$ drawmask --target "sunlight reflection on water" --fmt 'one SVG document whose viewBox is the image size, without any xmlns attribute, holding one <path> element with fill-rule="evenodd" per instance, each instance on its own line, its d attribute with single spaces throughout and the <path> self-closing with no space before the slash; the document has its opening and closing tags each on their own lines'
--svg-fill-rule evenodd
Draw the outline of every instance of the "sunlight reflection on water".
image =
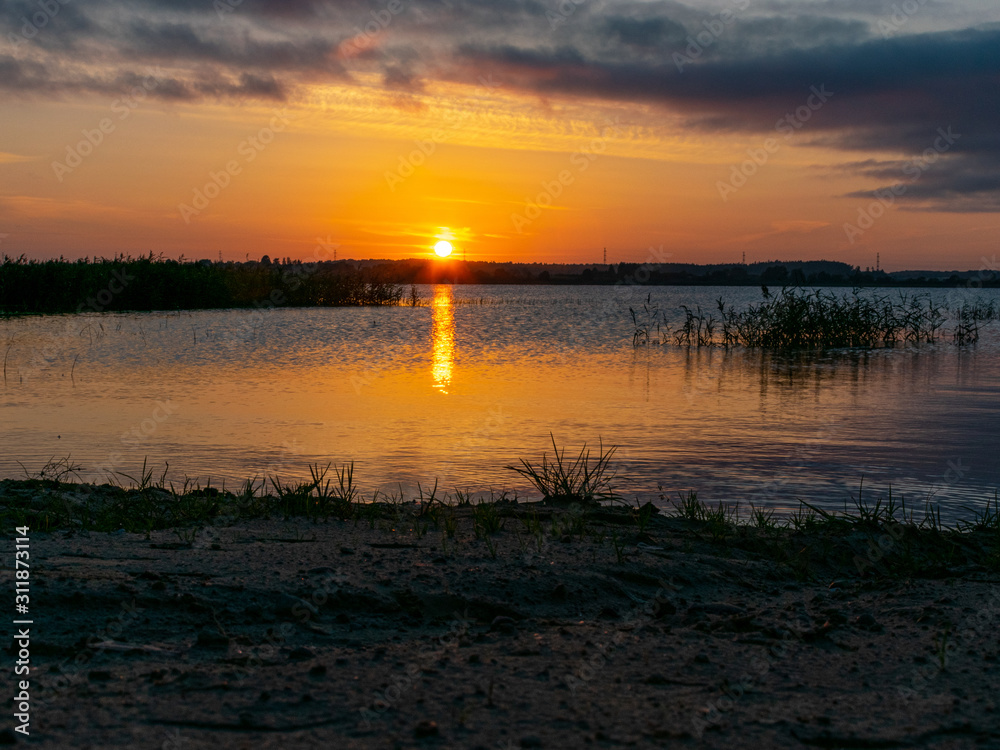
<svg viewBox="0 0 1000 750">
<path fill-rule="evenodd" d="M 455 338 L 454 317 L 452 306 L 452 288 L 448 285 L 441 285 L 434 288 L 434 297 L 432 302 L 433 316 L 432 323 L 433 359 L 432 363 L 433 387 L 446 395 L 447 389 L 451 382 L 454 359 Z"/>
<path fill-rule="evenodd" d="M 999 483 L 1000 339 L 992 322 L 977 347 L 962 350 L 948 343 L 885 350 L 787 354 L 664 347 L 634 348 L 628 309 L 651 296 L 664 310 L 687 304 L 713 309 L 719 295 L 740 305 L 760 298 L 753 288 L 467 287 L 420 288 L 424 305 L 417 307 L 236 311 L 60 316 L 1 321 L 8 377 L 0 393 L 0 476 L 24 476 L 17 460 L 36 471 L 47 459 L 71 454 L 96 479 L 108 468 L 133 474 L 147 456 L 151 466 L 170 462 L 170 476 L 235 481 L 266 472 L 305 477 L 309 462 L 354 461 L 364 490 L 440 482 L 443 490 L 524 487 L 505 466 L 550 450 L 549 432 L 573 454 L 584 442 L 620 445 L 620 490 L 664 503 L 690 488 L 706 499 L 749 499 L 779 507 L 793 506 L 799 496 L 839 509 L 860 484 L 882 493 L 890 486 L 918 506 L 929 496 L 957 512 L 962 504 L 981 504 Z"/>
</svg>

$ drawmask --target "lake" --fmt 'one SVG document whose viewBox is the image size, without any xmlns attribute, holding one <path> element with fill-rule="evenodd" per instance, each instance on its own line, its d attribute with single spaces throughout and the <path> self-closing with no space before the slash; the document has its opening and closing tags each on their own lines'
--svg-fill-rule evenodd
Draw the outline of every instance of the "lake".
<svg viewBox="0 0 1000 750">
<path fill-rule="evenodd" d="M 863 480 L 868 499 L 891 490 L 919 510 L 928 499 L 941 504 L 943 518 L 956 519 L 983 505 L 1000 483 L 1000 333 L 996 321 L 985 325 L 978 345 L 958 348 L 944 335 L 939 343 L 865 351 L 838 350 L 808 355 L 657 346 L 633 348 L 630 310 L 650 297 L 662 309 L 676 311 L 681 303 L 713 310 L 718 296 L 740 306 L 760 300 L 759 288 L 666 287 L 420 286 L 418 307 L 286 309 L 52 316 L 0 320 L 5 375 L 0 393 L 0 478 L 36 473 L 51 458 L 71 457 L 85 481 L 103 481 L 110 471 L 138 477 L 143 463 L 179 485 L 186 477 L 229 487 L 251 476 L 278 475 L 284 482 L 307 476 L 309 463 L 355 463 L 355 477 L 367 497 L 375 489 L 412 495 L 439 482 L 439 491 L 513 489 L 531 497 L 530 487 L 505 466 L 552 452 L 550 434 L 574 456 L 585 442 L 597 453 L 599 444 L 618 446 L 619 489 L 625 496 L 665 504 L 692 488 L 705 500 L 754 500 L 784 511 L 804 498 L 825 508 L 842 509 Z M 1000 290 L 918 290 L 951 307 L 960 299 L 1000 300 Z"/>
</svg>

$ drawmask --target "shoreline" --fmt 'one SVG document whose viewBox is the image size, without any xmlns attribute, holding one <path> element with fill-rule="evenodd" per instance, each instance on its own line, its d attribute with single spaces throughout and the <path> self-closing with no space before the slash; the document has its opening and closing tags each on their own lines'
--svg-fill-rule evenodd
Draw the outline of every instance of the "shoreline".
<svg viewBox="0 0 1000 750">
<path fill-rule="evenodd" d="M 1000 741 L 993 715 L 1000 676 L 995 630 L 999 619 L 1000 529 L 995 514 L 962 531 L 893 519 L 882 505 L 852 520 L 803 515 L 797 528 L 777 528 L 765 515 L 741 526 L 691 498 L 675 514 L 583 504 L 497 502 L 474 505 L 383 503 L 351 516 L 223 517 L 138 533 L 89 531 L 76 524 L 44 532 L 31 525 L 33 651 L 32 743 L 45 747 L 281 748 L 554 747 L 733 747 L 969 747 Z M 1 512 L 37 513 L 51 487 L 0 481 Z M 113 488 L 98 488 L 91 505 L 114 498 Z M 182 502 L 218 500 L 208 492 Z"/>
</svg>

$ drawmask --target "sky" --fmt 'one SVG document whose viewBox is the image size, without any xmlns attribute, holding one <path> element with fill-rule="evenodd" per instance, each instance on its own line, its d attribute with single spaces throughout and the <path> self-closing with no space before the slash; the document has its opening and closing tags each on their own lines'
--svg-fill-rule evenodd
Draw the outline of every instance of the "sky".
<svg viewBox="0 0 1000 750">
<path fill-rule="evenodd" d="M 723 0 L 689 3 L 659 0 L 0 0 L 0 254 L 74 258 L 124 253 L 235 260 L 271 255 L 304 259 L 428 257 L 436 241 L 448 239 L 467 260 L 574 262 L 610 261 L 710 263 L 826 259 L 891 270 L 995 268 L 1000 224 L 1000 5 L 993 0 Z"/>
</svg>

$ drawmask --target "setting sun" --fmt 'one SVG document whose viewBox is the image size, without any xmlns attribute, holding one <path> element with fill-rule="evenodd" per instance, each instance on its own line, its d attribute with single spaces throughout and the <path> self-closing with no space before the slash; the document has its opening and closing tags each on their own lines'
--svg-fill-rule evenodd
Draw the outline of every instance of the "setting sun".
<svg viewBox="0 0 1000 750">
<path fill-rule="evenodd" d="M 443 258 L 451 255 L 453 248 L 450 242 L 441 239 L 434 247 L 434 251 L 438 256 Z"/>
</svg>

